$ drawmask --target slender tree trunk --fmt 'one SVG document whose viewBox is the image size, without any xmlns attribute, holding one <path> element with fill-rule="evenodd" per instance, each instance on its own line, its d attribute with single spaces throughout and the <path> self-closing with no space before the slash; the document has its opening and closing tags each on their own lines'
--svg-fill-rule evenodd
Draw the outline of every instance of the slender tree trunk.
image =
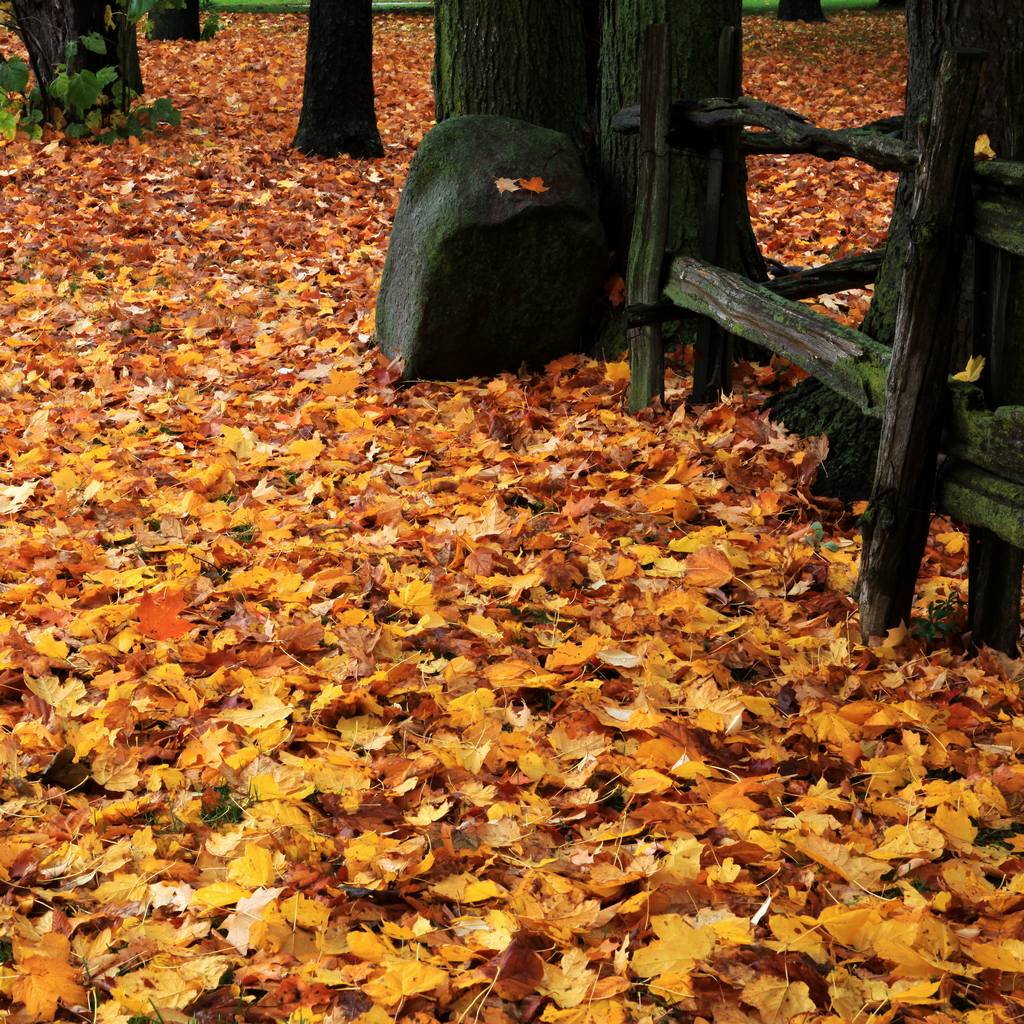
<svg viewBox="0 0 1024 1024">
<path fill-rule="evenodd" d="M 779 0 L 777 15 L 779 21 L 798 21 L 821 22 L 826 20 L 821 5 L 821 0 Z"/>
<path fill-rule="evenodd" d="M 979 93 L 977 122 L 979 132 L 987 133 L 997 154 L 1006 152 L 1007 94 L 1005 77 L 1009 53 L 1024 47 L 1024 7 L 1019 0 L 972 0 L 968 5 L 959 0 L 911 0 L 907 5 L 907 25 L 909 60 L 906 105 L 905 139 L 918 143 L 924 129 L 940 56 L 944 48 L 971 47 L 987 50 L 990 55 L 983 68 Z M 909 241 L 909 219 L 913 174 L 903 174 L 898 188 L 885 259 L 876 284 L 875 297 L 862 329 L 876 339 L 891 343 L 894 331 L 900 279 Z M 966 325 L 972 313 L 966 304 L 959 315 Z"/>
<path fill-rule="evenodd" d="M 590 135 L 589 94 L 592 87 L 588 69 L 588 50 L 595 51 L 594 18 L 589 8 L 595 0 L 461 0 L 437 0 L 435 7 L 436 48 L 433 79 L 437 121 L 468 114 L 508 116 L 566 133 L 585 153 Z"/>
<path fill-rule="evenodd" d="M 344 154 L 356 157 L 376 157 L 384 155 L 375 115 L 372 61 L 372 0 L 311 0 L 303 101 L 299 125 L 293 145 L 304 153 L 331 157 Z"/>
<path fill-rule="evenodd" d="M 160 40 L 183 40 L 198 41 L 201 35 L 200 18 L 200 0 L 185 0 L 184 7 L 166 10 L 151 16 L 152 20 L 152 38 Z"/>
</svg>

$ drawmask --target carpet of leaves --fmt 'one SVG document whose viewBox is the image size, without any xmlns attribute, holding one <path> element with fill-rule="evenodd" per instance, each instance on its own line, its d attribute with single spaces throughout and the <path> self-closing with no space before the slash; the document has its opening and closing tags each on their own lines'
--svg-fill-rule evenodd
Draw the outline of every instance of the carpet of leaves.
<svg viewBox="0 0 1024 1024">
<path fill-rule="evenodd" d="M 410 154 L 430 122 L 430 23 L 413 17 L 378 21 L 377 74 L 385 160 L 308 160 L 291 151 L 305 29 L 299 17 L 237 17 L 210 44 L 145 44 L 145 76 L 184 107 L 183 127 L 135 145 L 10 144 L 0 155 L 2 465 L 0 489 L 0 1020 L 141 1024 L 228 1021 L 608 1024 L 702 1020 L 722 1024 L 847 1021 L 995 1024 L 1021 1016 L 1024 961 L 1024 717 L 1014 663 L 959 646 L 965 536 L 939 523 L 929 545 L 917 637 L 894 633 L 875 650 L 858 645 L 851 591 L 859 548 L 852 518 L 807 494 L 823 445 L 791 438 L 757 408 L 774 368 L 751 368 L 742 394 L 716 407 L 686 412 L 686 366 L 672 369 L 666 411 L 634 419 L 623 412 L 626 366 L 567 357 L 535 375 L 400 389 L 368 343 L 387 230 Z M 899 100 L 898 20 L 847 14 L 815 28 L 748 20 L 751 90 L 841 124 L 893 112 Z M 784 230 L 778 255 L 803 263 L 880 238 L 891 183 L 862 170 L 763 160 L 751 173 L 758 226 Z"/>
</svg>

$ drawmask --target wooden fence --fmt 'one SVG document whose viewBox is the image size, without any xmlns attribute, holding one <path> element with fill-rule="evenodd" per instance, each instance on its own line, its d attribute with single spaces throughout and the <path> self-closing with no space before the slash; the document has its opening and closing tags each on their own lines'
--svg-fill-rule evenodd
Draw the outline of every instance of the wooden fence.
<svg viewBox="0 0 1024 1024">
<path fill-rule="evenodd" d="M 901 139 L 901 118 L 840 131 L 821 130 L 790 111 L 731 92 L 717 98 L 671 103 L 668 93 L 668 33 L 660 24 L 647 33 L 642 103 L 615 116 L 617 130 L 642 134 L 637 212 L 627 283 L 631 369 L 630 406 L 637 410 L 662 393 L 664 372 L 659 324 L 689 312 L 707 320 L 695 350 L 694 397 L 700 402 L 729 387 L 729 337 L 738 336 L 788 358 L 883 424 L 873 495 L 862 522 L 864 541 L 858 593 L 863 635 L 869 639 L 909 619 L 930 517 L 935 507 L 970 526 L 969 615 L 975 640 L 1015 654 L 1020 630 L 1021 573 L 1024 562 L 1024 163 L 1004 159 L 974 163 L 974 106 L 983 52 L 960 50 L 945 53 L 938 73 L 927 137 L 919 149 Z M 890 348 L 811 310 L 797 300 L 861 285 L 875 279 L 882 253 L 868 253 L 759 284 L 716 265 L 730 197 L 722 192 L 729 163 L 752 153 L 810 153 L 825 159 L 852 157 L 886 170 L 915 171 L 909 254 L 903 267 L 894 346 Z M 676 255 L 665 272 L 664 243 L 669 201 L 668 151 L 671 146 L 707 152 L 710 167 L 703 258 Z M 951 381 L 951 354 L 964 348 L 989 359 L 984 386 Z M 1023 109 L 1011 113 L 1021 137 L 1010 157 L 1024 154 L 1024 55 L 1007 70 Z M 720 86 L 737 81 L 735 44 L 726 31 L 720 51 Z M 958 336 L 958 307 L 964 288 L 972 288 L 975 313 L 972 337 Z M 965 249 L 973 245 L 974 280 L 963 280 Z"/>
</svg>

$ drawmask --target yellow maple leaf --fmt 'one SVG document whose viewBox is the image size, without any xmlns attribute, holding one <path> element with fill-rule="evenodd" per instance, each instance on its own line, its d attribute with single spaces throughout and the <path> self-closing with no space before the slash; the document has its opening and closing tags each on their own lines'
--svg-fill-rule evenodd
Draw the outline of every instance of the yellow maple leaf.
<svg viewBox="0 0 1024 1024">
<path fill-rule="evenodd" d="M 708 928 L 696 928 L 678 914 L 654 915 L 651 924 L 657 939 L 634 952 L 631 962 L 632 970 L 641 978 L 652 978 L 671 973 L 687 973 L 695 962 L 708 956 L 715 946 L 716 936 L 713 930 Z"/>
<path fill-rule="evenodd" d="M 54 630 L 51 628 L 46 630 L 37 637 L 33 644 L 36 651 L 50 658 L 61 660 L 68 658 L 69 646 L 63 641 L 56 639 Z"/>
<path fill-rule="evenodd" d="M 400 609 L 420 615 L 435 611 L 435 604 L 432 587 L 429 583 L 418 580 L 412 580 L 396 591 L 389 592 L 388 598 L 391 604 Z"/>
<path fill-rule="evenodd" d="M 396 1006 L 409 997 L 430 992 L 445 983 L 448 979 L 447 972 L 427 963 L 416 960 L 396 960 L 392 959 L 380 975 L 363 984 L 362 990 L 373 999 L 388 1007 Z"/>
<path fill-rule="evenodd" d="M 991 144 L 989 135 L 984 133 L 979 135 L 975 141 L 973 150 L 975 159 L 981 159 L 990 160 L 995 158 L 996 154 Z"/>
<path fill-rule="evenodd" d="M 499 193 L 506 193 L 520 191 L 520 186 L 516 180 L 506 177 L 502 177 L 495 180 L 496 187 Z"/>
<path fill-rule="evenodd" d="M 764 976 L 756 979 L 744 987 L 741 994 L 741 1001 L 756 1009 L 759 1014 L 763 1024 L 786 1024 L 802 1014 L 815 1012 L 816 1008 L 806 983 L 801 981 L 791 982 L 785 979 L 772 976 Z"/>
<path fill-rule="evenodd" d="M 953 375 L 953 379 L 962 382 L 975 382 L 979 380 L 985 366 L 986 360 L 984 356 L 972 356 L 968 360 L 963 370 Z"/>
<path fill-rule="evenodd" d="M 241 856 L 230 861 L 228 865 L 228 879 L 248 889 L 255 889 L 261 887 L 269 887 L 275 879 L 276 874 L 273 864 L 273 859 L 270 849 L 250 842 Z"/>
<path fill-rule="evenodd" d="M 17 976 L 11 985 L 10 994 L 15 1001 L 22 1003 L 29 1018 L 34 1021 L 51 1021 L 56 1017 L 58 1003 L 70 1008 L 84 1007 L 87 1001 L 86 991 L 78 981 L 79 972 L 68 963 L 70 948 L 68 938 L 58 933 L 49 933 L 42 936 L 37 948 L 28 954 L 19 953 L 16 964 Z"/>
<path fill-rule="evenodd" d="M 492 640 L 498 640 L 502 639 L 502 635 L 501 631 L 495 622 L 491 619 L 483 615 L 477 613 L 473 613 L 468 616 L 466 623 L 467 628 L 473 633 L 483 639 Z"/>
</svg>

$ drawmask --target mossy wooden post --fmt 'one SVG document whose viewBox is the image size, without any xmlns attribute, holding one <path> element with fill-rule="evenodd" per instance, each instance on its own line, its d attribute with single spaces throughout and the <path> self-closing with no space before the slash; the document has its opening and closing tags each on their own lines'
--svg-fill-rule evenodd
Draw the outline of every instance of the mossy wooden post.
<svg viewBox="0 0 1024 1024">
<path fill-rule="evenodd" d="M 717 264 L 729 262 L 724 250 L 729 243 L 729 225 L 732 221 L 735 201 L 729 190 L 735 187 L 736 180 L 733 169 L 738 156 L 737 133 L 735 129 L 720 129 L 720 137 L 709 153 L 704 229 L 702 236 L 702 257 L 709 263 Z M 707 319 L 702 322 L 694 353 L 694 379 L 692 400 L 697 403 L 714 401 L 721 392 L 730 392 L 733 351 L 732 338 L 716 323 Z M 718 92 L 723 98 L 734 99 L 738 95 L 740 82 L 737 55 L 738 33 L 732 25 L 722 29 L 718 53 Z"/>
<path fill-rule="evenodd" d="M 909 620 L 918 572 L 927 537 L 941 433 L 940 427 L 959 295 L 961 260 L 966 234 L 973 137 L 973 110 L 984 52 L 975 50 L 957 50 L 944 53 L 936 81 L 930 129 L 919 165 L 912 208 L 911 242 L 901 284 L 896 335 L 887 383 L 881 442 L 871 503 L 863 519 L 863 548 L 859 589 L 862 635 L 867 640 Z"/>
<path fill-rule="evenodd" d="M 988 362 L 983 378 L 989 407 L 1024 403 L 1024 257 L 978 243 L 976 254 L 976 353 L 985 355 Z M 1020 604 L 1024 552 L 983 527 L 971 527 L 969 549 L 969 619 L 974 641 L 1016 656 L 1021 626 Z M 1011 53 L 1007 69 L 1008 121 L 1005 131 L 1008 151 L 998 154 L 1013 161 L 1024 158 L 1024 50 Z"/>
<path fill-rule="evenodd" d="M 659 299 L 668 233 L 670 168 L 666 137 L 669 125 L 670 105 L 669 28 L 664 22 L 649 26 L 645 39 L 641 99 L 642 114 L 636 212 L 629 252 L 627 279 L 627 298 L 630 306 L 651 306 Z M 664 396 L 664 366 L 661 325 L 654 323 L 628 330 L 630 365 L 629 410 L 636 412 Z"/>
</svg>

